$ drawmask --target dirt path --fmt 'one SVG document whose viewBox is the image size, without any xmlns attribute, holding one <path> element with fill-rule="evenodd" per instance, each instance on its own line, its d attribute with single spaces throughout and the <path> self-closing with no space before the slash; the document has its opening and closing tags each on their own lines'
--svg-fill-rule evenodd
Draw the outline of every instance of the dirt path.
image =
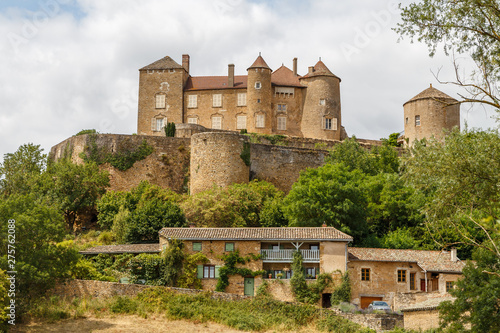
<svg viewBox="0 0 500 333">
<path fill-rule="evenodd" d="M 66 333 L 85 333 L 89 332 L 102 333 L 119 333 L 123 332 L 142 333 L 157 332 L 180 333 L 196 333 L 200 332 L 211 333 L 225 332 L 230 333 L 242 333 L 242 331 L 231 329 L 225 326 L 213 323 L 194 323 L 186 321 L 170 321 L 163 317 L 159 316 L 151 316 L 146 319 L 136 316 L 131 316 L 119 315 L 121 316 L 105 317 L 99 318 L 91 317 L 79 319 L 70 319 L 50 324 L 33 323 L 26 325 L 18 325 L 10 332 L 35 333 L 45 332 Z"/>
</svg>

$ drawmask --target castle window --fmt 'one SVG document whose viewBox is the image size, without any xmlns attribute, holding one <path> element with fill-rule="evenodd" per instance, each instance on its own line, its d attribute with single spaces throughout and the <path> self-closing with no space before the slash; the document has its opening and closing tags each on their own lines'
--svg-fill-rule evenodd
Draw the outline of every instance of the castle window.
<svg viewBox="0 0 500 333">
<path fill-rule="evenodd" d="M 188 108 L 197 108 L 197 95 L 189 95 L 188 98 Z"/>
<path fill-rule="evenodd" d="M 370 269 L 368 268 L 362 268 L 361 271 L 361 281 L 370 281 Z"/>
<path fill-rule="evenodd" d="M 332 128 L 332 119 L 330 118 L 325 118 L 324 121 L 324 129 L 329 130 L 333 129 Z"/>
<path fill-rule="evenodd" d="M 286 112 L 286 104 L 277 104 L 277 110 L 280 111 Z"/>
<path fill-rule="evenodd" d="M 257 103 L 261 103 L 261 100 L 259 99 L 257 99 Z"/>
<path fill-rule="evenodd" d="M 222 94 L 214 94 L 213 97 L 213 107 L 222 107 Z"/>
<path fill-rule="evenodd" d="M 275 87 L 275 96 L 284 97 L 293 97 L 294 93 L 294 88 L 292 87 Z"/>
<path fill-rule="evenodd" d="M 161 108 L 165 108 L 166 104 L 166 95 L 164 94 L 157 94 L 155 97 L 155 106 L 157 109 Z"/>
<path fill-rule="evenodd" d="M 166 122 L 166 118 L 152 118 L 151 123 L 151 129 L 153 132 L 157 132 L 162 131 L 163 128 Z"/>
<path fill-rule="evenodd" d="M 239 130 L 242 129 L 246 129 L 246 125 L 247 117 L 245 116 L 237 116 L 237 127 L 235 127 Z"/>
<path fill-rule="evenodd" d="M 198 118 L 194 117 L 189 117 L 188 120 L 188 124 L 198 124 Z"/>
<path fill-rule="evenodd" d="M 246 106 L 246 93 L 238 93 L 237 96 L 237 106 Z"/>
<path fill-rule="evenodd" d="M 255 89 L 261 89 L 261 82 L 255 82 Z"/>
<path fill-rule="evenodd" d="M 418 115 L 416 116 L 415 117 L 415 126 L 420 126 L 421 124 L 420 120 L 420 116 Z"/>
<path fill-rule="evenodd" d="M 320 99 L 319 101 L 319 105 L 326 105 L 326 100 L 324 99 Z"/>
<path fill-rule="evenodd" d="M 408 124 L 409 118 L 408 120 L 408 116 L 407 118 L 406 116 L 405 123 Z"/>
<path fill-rule="evenodd" d="M 220 116 L 216 116 L 212 117 L 212 129 L 222 129 L 222 117 Z"/>
<path fill-rule="evenodd" d="M 337 130 L 337 118 L 329 118 L 325 117 L 323 121 L 323 129 L 328 130 Z"/>
<path fill-rule="evenodd" d="M 277 117 L 277 130 L 286 130 L 286 119 L 288 118 L 284 117 Z"/>
<path fill-rule="evenodd" d="M 406 282 L 406 270 L 399 270 L 397 271 L 398 275 L 398 282 Z"/>
<path fill-rule="evenodd" d="M 264 128 L 265 126 L 265 119 L 264 115 L 260 114 L 257 114 L 255 120 L 256 118 L 256 122 L 255 127 L 258 128 Z"/>
</svg>

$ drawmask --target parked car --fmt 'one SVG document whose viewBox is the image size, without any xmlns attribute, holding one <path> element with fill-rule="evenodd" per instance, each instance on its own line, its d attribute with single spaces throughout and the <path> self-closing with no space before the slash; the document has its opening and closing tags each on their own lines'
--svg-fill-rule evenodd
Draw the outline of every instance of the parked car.
<svg viewBox="0 0 500 333">
<path fill-rule="evenodd" d="M 383 301 L 373 301 L 368 307 L 369 310 L 378 310 L 387 311 L 391 311 L 391 307 L 385 302 Z"/>
</svg>

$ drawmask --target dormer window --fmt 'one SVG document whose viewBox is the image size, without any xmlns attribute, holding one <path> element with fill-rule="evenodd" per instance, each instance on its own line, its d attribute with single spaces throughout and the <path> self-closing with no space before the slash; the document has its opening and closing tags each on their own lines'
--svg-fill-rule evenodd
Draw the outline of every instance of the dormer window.
<svg viewBox="0 0 500 333">
<path fill-rule="evenodd" d="M 255 82 L 255 89 L 261 89 L 261 82 Z"/>
</svg>

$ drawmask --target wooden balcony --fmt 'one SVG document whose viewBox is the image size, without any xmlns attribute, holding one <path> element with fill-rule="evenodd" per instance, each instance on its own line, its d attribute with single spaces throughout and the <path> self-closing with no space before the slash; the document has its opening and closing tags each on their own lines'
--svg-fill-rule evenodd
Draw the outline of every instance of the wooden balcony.
<svg viewBox="0 0 500 333">
<path fill-rule="evenodd" d="M 263 262 L 277 262 L 288 263 L 293 261 L 293 257 L 294 249 L 284 249 L 278 250 L 266 249 L 262 249 L 261 252 Z M 320 255 L 319 250 L 299 250 L 302 254 L 304 263 L 320 263 Z"/>
</svg>

